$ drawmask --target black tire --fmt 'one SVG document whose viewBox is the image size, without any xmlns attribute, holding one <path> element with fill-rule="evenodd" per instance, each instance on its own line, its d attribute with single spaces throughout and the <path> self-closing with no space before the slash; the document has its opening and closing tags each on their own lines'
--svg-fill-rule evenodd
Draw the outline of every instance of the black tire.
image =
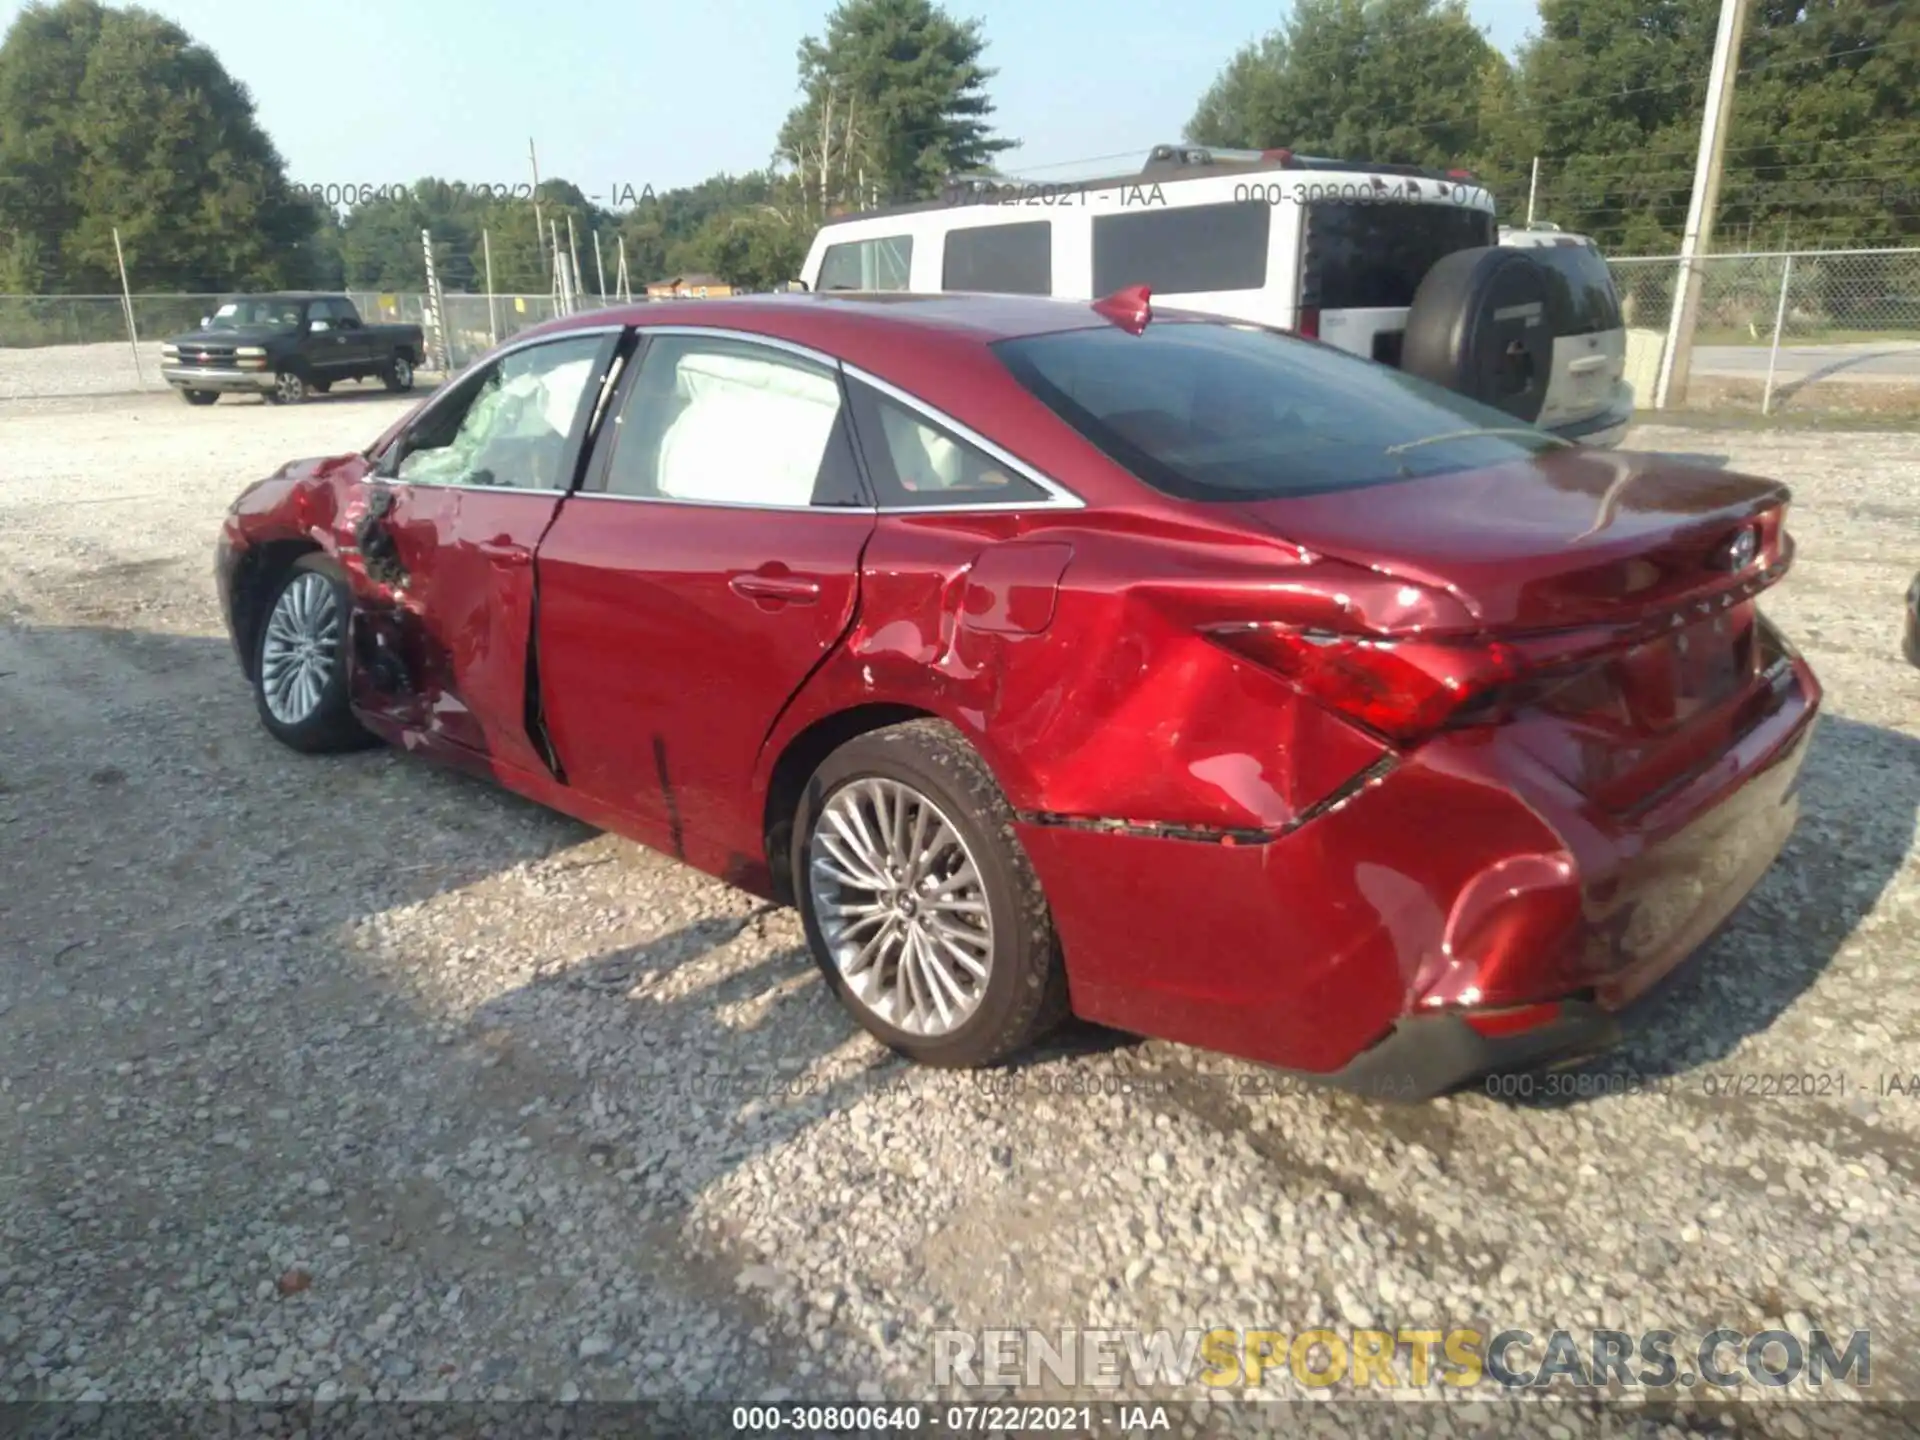
<svg viewBox="0 0 1920 1440">
<path fill-rule="evenodd" d="M 274 389 L 265 392 L 268 403 L 281 404 L 298 404 L 307 399 L 311 386 L 305 377 L 294 371 L 284 370 L 276 373 Z"/>
<path fill-rule="evenodd" d="M 308 387 L 314 394 L 325 395 L 330 392 L 332 381 L 314 380 L 308 383 Z"/>
<path fill-rule="evenodd" d="M 397 352 L 390 357 L 381 377 L 387 389 L 392 392 L 399 393 L 412 390 L 414 382 L 414 372 L 412 363 L 406 355 Z"/>
<path fill-rule="evenodd" d="M 306 753 L 327 753 L 359 749 L 377 743 L 377 739 L 361 725 L 350 712 L 347 667 L 352 596 L 345 574 L 331 558 L 317 553 L 301 556 L 279 578 L 253 629 L 251 674 L 257 711 L 267 731 L 287 747 Z M 317 703 L 305 717 L 290 723 L 273 713 L 268 697 L 263 659 L 273 618 L 282 598 L 296 582 L 309 575 L 319 575 L 331 586 L 338 619 L 338 632 L 331 665 Z"/>
<path fill-rule="evenodd" d="M 1445 256 L 1429 270 L 1415 293 L 1404 337 L 1400 369 L 1488 405 L 1530 425 L 1540 415 L 1551 379 L 1554 338 L 1546 273 L 1522 249 L 1496 246 L 1462 250 Z"/>
<path fill-rule="evenodd" d="M 218 396 L 217 392 L 196 390 L 181 390 L 181 395 L 186 404 L 194 406 L 204 406 L 211 405 L 217 402 Z"/>
<path fill-rule="evenodd" d="M 792 881 L 813 956 L 838 1000 L 881 1042 L 918 1063 L 945 1068 L 976 1068 L 998 1064 L 1040 1039 L 1069 1013 L 1066 977 L 1047 901 L 1014 830 L 1014 814 L 986 765 L 954 727 L 936 720 L 917 720 L 869 732 L 847 743 L 825 759 L 810 781 L 798 807 L 790 857 Z M 955 1029 L 932 1037 L 902 1031 L 871 1011 L 851 990 L 833 958 L 815 910 L 808 858 L 813 836 L 830 799 L 850 782 L 878 777 L 904 783 L 939 809 L 972 855 L 992 924 L 993 946 L 977 1008 Z"/>
</svg>

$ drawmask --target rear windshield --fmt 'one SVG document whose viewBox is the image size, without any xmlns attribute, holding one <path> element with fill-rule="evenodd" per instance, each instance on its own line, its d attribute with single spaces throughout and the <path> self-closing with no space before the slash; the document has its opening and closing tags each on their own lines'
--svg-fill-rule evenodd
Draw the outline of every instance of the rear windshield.
<svg viewBox="0 0 1920 1440">
<path fill-rule="evenodd" d="M 1343 309 L 1410 306 L 1420 282 L 1437 261 L 1458 250 L 1496 244 L 1497 226 L 1490 212 L 1445 202 L 1376 204 L 1315 200 L 1305 206 L 1301 305 L 1312 308 Z"/>
<path fill-rule="evenodd" d="M 1395 370 L 1326 346 L 1260 328 L 1197 321 L 1157 320 L 1137 337 L 1117 327 L 1088 328 L 997 342 L 992 348 L 1018 381 L 1100 449 L 1151 487 L 1170 495 L 1192 500 L 1254 500 L 1339 490 L 1520 460 L 1560 443 L 1496 410 Z"/>
<path fill-rule="evenodd" d="M 1548 279 L 1550 314 L 1556 335 L 1592 334 L 1623 327 L 1617 296 L 1607 265 L 1596 248 L 1582 241 L 1525 247 L 1525 253 L 1541 265 Z"/>
</svg>

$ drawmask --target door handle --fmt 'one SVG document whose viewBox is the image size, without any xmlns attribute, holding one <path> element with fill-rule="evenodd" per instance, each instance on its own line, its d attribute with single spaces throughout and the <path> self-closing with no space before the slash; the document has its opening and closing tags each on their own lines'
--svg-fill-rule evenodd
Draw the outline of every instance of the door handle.
<svg viewBox="0 0 1920 1440">
<path fill-rule="evenodd" d="M 742 597 L 760 601 L 796 603 L 811 603 L 819 599 L 820 587 L 817 581 L 797 576 L 775 576 L 756 573 L 745 573 L 733 576 L 729 581 L 730 588 Z"/>
<path fill-rule="evenodd" d="M 481 554 L 499 565 L 516 568 L 528 565 L 532 558 L 532 552 L 526 547 L 515 544 L 497 541 L 478 544 L 477 548 Z"/>
<path fill-rule="evenodd" d="M 1571 361 L 1568 367 L 1570 374 L 1584 374 L 1604 368 L 1609 362 L 1609 357 L 1603 353 L 1579 358 Z"/>
</svg>

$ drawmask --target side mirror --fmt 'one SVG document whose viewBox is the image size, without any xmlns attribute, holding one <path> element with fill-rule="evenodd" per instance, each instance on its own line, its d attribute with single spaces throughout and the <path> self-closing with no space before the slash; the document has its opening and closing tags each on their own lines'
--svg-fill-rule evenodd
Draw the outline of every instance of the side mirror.
<svg viewBox="0 0 1920 1440">
<path fill-rule="evenodd" d="M 808 285 L 804 280 L 796 279 L 785 282 L 782 288 L 786 293 L 806 292 L 810 289 Z"/>
<path fill-rule="evenodd" d="M 198 322 L 198 328 L 205 329 L 210 325 L 211 321 L 210 317 L 203 315 Z"/>
</svg>

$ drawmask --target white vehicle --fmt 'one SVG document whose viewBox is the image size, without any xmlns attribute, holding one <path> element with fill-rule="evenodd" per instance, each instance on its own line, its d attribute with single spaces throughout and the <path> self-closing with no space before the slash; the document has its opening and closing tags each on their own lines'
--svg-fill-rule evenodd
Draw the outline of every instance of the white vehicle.
<svg viewBox="0 0 1920 1440">
<path fill-rule="evenodd" d="M 1467 173 L 1313 158 L 1283 150 L 1237 151 L 1162 145 L 1133 173 L 1093 181 L 1039 182 L 994 178 L 958 181 L 939 200 L 838 218 L 823 226 L 812 243 L 801 278 L 811 291 L 1012 292 L 1088 301 L 1136 285 L 1169 305 L 1298 333 L 1432 380 L 1584 443 L 1613 443 L 1631 409 L 1545 412 L 1555 345 L 1547 318 L 1551 280 L 1517 249 L 1499 247 L 1492 196 Z"/>
<path fill-rule="evenodd" d="M 1549 321 L 1554 334 L 1551 380 L 1537 424 L 1563 433 L 1593 416 L 1617 416 L 1617 423 L 1581 437 L 1587 444 L 1617 444 L 1626 429 L 1634 401 L 1632 388 L 1624 380 L 1627 340 L 1619 297 L 1610 271 L 1593 240 L 1543 221 L 1527 228 L 1500 228 L 1500 244 L 1525 250 L 1547 272 L 1549 284 Z"/>
</svg>

